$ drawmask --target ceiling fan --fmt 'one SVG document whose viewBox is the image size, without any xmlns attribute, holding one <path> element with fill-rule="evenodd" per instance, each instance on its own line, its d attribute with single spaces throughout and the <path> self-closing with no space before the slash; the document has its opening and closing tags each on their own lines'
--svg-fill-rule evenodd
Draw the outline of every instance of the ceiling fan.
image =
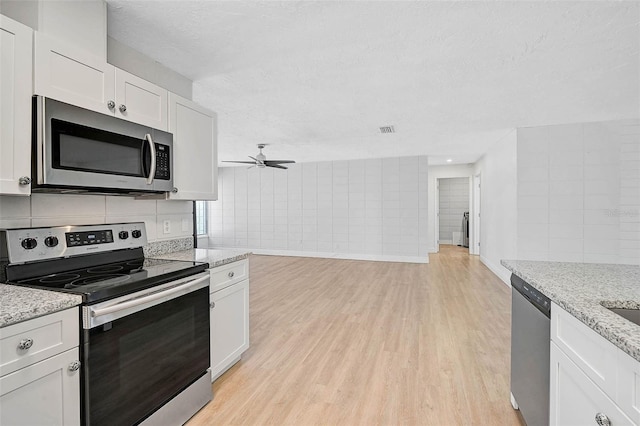
<svg viewBox="0 0 640 426">
<path fill-rule="evenodd" d="M 283 169 L 288 169 L 287 167 L 280 165 L 283 164 L 296 163 L 292 160 L 267 160 L 265 155 L 262 153 L 262 149 L 265 148 L 266 144 L 256 144 L 259 149 L 259 153 L 254 157 L 250 156 L 248 157 L 255 161 L 222 161 L 225 162 L 237 163 L 246 164 L 251 164 L 256 167 L 261 168 L 269 167 Z"/>
</svg>

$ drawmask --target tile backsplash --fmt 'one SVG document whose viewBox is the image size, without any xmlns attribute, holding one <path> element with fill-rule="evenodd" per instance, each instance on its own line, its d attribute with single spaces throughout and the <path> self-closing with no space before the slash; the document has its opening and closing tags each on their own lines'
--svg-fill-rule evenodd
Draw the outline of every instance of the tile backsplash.
<svg viewBox="0 0 640 426">
<path fill-rule="evenodd" d="M 132 222 L 145 222 L 149 242 L 163 241 L 192 236 L 193 221 L 192 210 L 194 204 L 190 201 L 141 200 L 128 197 L 91 195 L 51 194 L 34 194 L 30 197 L 0 196 L 0 228 L 34 227 Z M 170 232 L 164 233 L 164 221 L 169 221 Z"/>
</svg>

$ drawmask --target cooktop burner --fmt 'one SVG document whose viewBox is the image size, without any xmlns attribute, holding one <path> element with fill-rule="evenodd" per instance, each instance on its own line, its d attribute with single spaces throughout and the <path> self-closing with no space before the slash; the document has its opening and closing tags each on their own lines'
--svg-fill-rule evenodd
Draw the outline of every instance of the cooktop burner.
<svg viewBox="0 0 640 426">
<path fill-rule="evenodd" d="M 180 261 L 145 258 L 144 247 L 147 242 L 144 222 L 31 228 L 0 229 L 0 282 L 48 290 L 77 294 L 83 296 L 83 304 L 87 305 L 107 300 L 199 274 L 206 271 L 208 264 L 202 262 Z"/>
<path fill-rule="evenodd" d="M 195 269 L 204 271 L 204 264 L 197 262 L 169 260 L 146 258 L 139 258 L 124 261 L 78 269 L 13 281 L 12 283 L 25 286 L 78 294 L 83 295 L 84 301 L 89 302 L 100 301 L 119 296 L 175 279 L 193 274 Z"/>
</svg>

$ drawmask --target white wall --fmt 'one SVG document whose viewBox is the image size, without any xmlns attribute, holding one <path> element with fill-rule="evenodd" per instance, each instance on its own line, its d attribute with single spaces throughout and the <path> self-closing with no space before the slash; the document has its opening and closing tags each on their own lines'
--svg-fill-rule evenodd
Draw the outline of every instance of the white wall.
<svg viewBox="0 0 640 426">
<path fill-rule="evenodd" d="M 80 225 L 145 221 L 148 239 L 151 242 L 193 236 L 192 201 L 138 200 L 128 197 L 88 195 L 34 194 L 28 197 L 0 196 L 0 228 L 34 227 L 47 226 Z M 163 233 L 163 224 L 166 219 L 170 221 L 170 233 Z"/>
<path fill-rule="evenodd" d="M 438 246 L 436 228 L 437 217 L 436 188 L 438 179 L 445 178 L 449 178 L 466 177 L 470 179 L 473 175 L 473 165 L 446 165 L 444 166 L 430 166 L 428 173 L 428 234 L 428 253 L 434 253 L 438 252 Z"/>
<path fill-rule="evenodd" d="M 287 170 L 264 169 L 239 167 L 221 168 L 219 172 L 219 200 L 210 204 L 210 244 L 215 247 L 238 247 L 249 248 L 257 253 L 418 262 L 427 262 L 427 189 L 428 175 L 427 156 L 295 164 Z"/>
<path fill-rule="evenodd" d="M 518 259 L 540 260 L 640 264 L 640 120 L 572 124 L 518 129 Z"/>
<path fill-rule="evenodd" d="M 480 257 L 482 262 L 506 283 L 509 283 L 510 272 L 499 264 L 502 259 L 515 259 L 517 255 L 517 155 L 517 134 L 515 130 L 496 143 L 475 165 L 474 175 L 481 174 L 480 237 Z"/>
<path fill-rule="evenodd" d="M 439 231 L 438 238 L 440 244 L 453 244 L 453 232 L 462 233 L 462 224 L 463 214 L 469 211 L 469 205 L 470 196 L 469 191 L 470 183 L 469 178 L 442 178 L 438 180 L 438 213 Z M 457 243 L 462 245 L 462 242 Z"/>
</svg>

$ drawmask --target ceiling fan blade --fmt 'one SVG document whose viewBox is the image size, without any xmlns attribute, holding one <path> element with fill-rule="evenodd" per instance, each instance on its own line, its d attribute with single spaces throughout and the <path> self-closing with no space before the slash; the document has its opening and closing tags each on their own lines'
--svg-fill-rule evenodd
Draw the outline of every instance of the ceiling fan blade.
<svg viewBox="0 0 640 426">
<path fill-rule="evenodd" d="M 270 164 L 265 164 L 266 167 L 269 167 L 281 169 L 288 169 L 287 167 L 278 165 Z"/>
<path fill-rule="evenodd" d="M 258 161 L 255 157 L 249 156 L 247 156 L 255 161 L 253 162 L 258 162 Z"/>
<path fill-rule="evenodd" d="M 291 160 L 265 160 L 265 164 L 286 164 L 295 163 L 295 161 Z"/>
<path fill-rule="evenodd" d="M 236 163 L 245 164 L 255 164 L 255 162 L 243 161 L 227 161 L 223 160 L 222 162 Z"/>
</svg>

